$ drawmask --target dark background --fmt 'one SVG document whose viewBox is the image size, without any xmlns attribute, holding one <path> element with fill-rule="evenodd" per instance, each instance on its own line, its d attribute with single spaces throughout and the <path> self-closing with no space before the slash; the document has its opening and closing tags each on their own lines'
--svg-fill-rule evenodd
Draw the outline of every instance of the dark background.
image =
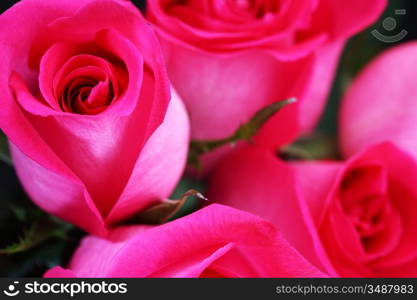
<svg viewBox="0 0 417 300">
<path fill-rule="evenodd" d="M 6 140 L 4 136 L 0 130 L 0 252 L 4 247 L 12 245 L 9 250 L 16 252 L 15 254 L 4 255 L 0 254 L 0 276 L 20 277 L 25 276 L 41 276 L 47 268 L 60 264 L 65 264 L 83 233 L 73 228 L 68 229 L 65 225 L 41 212 L 27 199 L 16 177 L 9 159 Z M 337 146 L 337 126 L 338 106 L 343 92 L 354 77 L 363 67 L 368 62 L 382 51 L 388 48 L 417 38 L 417 1 L 407 0 L 392 0 L 384 14 L 374 26 L 352 38 L 347 45 L 342 57 L 329 99 L 328 105 L 318 128 L 319 132 Z M 371 33 L 374 28 L 387 35 L 393 35 L 404 29 L 408 31 L 408 35 L 400 42 L 393 44 L 384 43 L 376 39 Z M 184 178 L 177 189 L 178 196 L 190 187 L 204 189 L 196 183 Z M 388 32 L 382 27 L 382 20 L 388 17 L 394 17 L 398 23 L 395 30 Z M 7 9 L 18 1 L 6 0 L 1 0 L 1 12 Z M 51 231 L 58 229 L 59 234 L 52 236 L 43 236 L 44 232 L 40 230 L 45 229 Z M 406 9 L 408 13 L 404 16 L 398 16 L 394 14 L 395 9 Z M 140 8 L 144 8 L 144 1 L 132 1 Z M 30 235 L 32 228 L 35 234 Z M 33 229 L 33 223 L 37 226 Z"/>
</svg>

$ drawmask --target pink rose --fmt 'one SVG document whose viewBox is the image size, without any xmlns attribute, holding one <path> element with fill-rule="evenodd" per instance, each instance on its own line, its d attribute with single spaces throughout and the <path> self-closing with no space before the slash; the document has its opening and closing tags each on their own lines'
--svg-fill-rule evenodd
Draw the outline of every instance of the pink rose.
<svg viewBox="0 0 417 300">
<path fill-rule="evenodd" d="M 299 175 L 304 196 L 308 204 L 321 239 L 334 266 L 340 275 L 350 277 L 417 277 L 417 188 L 415 181 L 417 174 L 417 162 L 405 152 L 394 145 L 389 143 L 382 143 L 366 149 L 354 156 L 345 163 L 328 163 L 324 162 L 300 163 L 294 165 Z"/>
<path fill-rule="evenodd" d="M 212 200 L 246 210 L 266 218 L 276 224 L 281 224 L 280 228 L 284 236 L 310 261 L 333 276 L 338 275 L 346 277 L 417 277 L 417 209 L 417 187 L 414 180 L 417 176 L 417 163 L 410 155 L 389 143 L 383 143 L 369 148 L 354 156 L 346 162 L 300 162 L 289 165 L 281 162 L 270 153 L 262 150 L 247 149 L 238 153 L 232 158 L 225 159 L 212 180 L 209 196 Z"/>
<path fill-rule="evenodd" d="M 147 4 L 147 16 L 154 25 L 162 44 L 167 63 L 168 72 L 174 86 L 185 103 L 190 115 L 193 139 L 203 140 L 224 138 L 232 134 L 240 124 L 247 121 L 256 111 L 270 103 L 295 96 L 299 99 L 298 103 L 282 111 L 266 125 L 260 135 L 260 140 L 275 146 L 288 142 L 301 131 L 309 130 L 315 125 L 324 106 L 338 59 L 346 39 L 372 23 L 384 9 L 386 0 L 361 1 L 313 0 L 288 0 L 284 1 L 272 0 L 251 1 L 201 0 L 184 1 L 168 0 L 149 0 Z"/>
<path fill-rule="evenodd" d="M 169 84 L 156 38 L 136 8 L 127 1 L 107 0 L 26 0 L 17 4 L 0 16 L 0 22 L 7 25 L 0 28 L 1 52 L 0 90 L 1 94 L 0 126 L 9 138 L 14 162 L 23 186 L 34 201 L 45 210 L 81 227 L 94 234 L 105 234 L 108 227 L 169 195 L 183 171 L 187 150 L 189 126 L 184 108 L 176 96 L 170 100 Z"/>
<path fill-rule="evenodd" d="M 369 145 L 388 140 L 409 151 L 417 158 L 417 133 L 416 129 L 417 119 L 417 86 L 416 82 L 417 70 L 417 42 L 412 42 L 390 49 L 369 64 L 355 80 L 346 93 L 341 111 L 340 131 L 341 139 L 341 150 L 348 157 L 360 151 Z"/>
<path fill-rule="evenodd" d="M 148 227 L 144 226 L 122 227 L 111 232 L 108 240 L 91 236 L 84 239 L 70 262 L 68 269 L 56 267 L 46 272 L 45 277 L 324 277 L 324 275 L 302 258 L 282 237 L 270 223 L 247 213 L 220 205 L 212 205 L 188 216 L 160 226 Z"/>
</svg>

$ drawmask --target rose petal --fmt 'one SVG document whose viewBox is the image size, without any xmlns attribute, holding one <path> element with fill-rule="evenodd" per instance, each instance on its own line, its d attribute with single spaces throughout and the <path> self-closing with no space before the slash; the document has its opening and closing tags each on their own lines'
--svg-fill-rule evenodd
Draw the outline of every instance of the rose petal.
<svg viewBox="0 0 417 300">
<path fill-rule="evenodd" d="M 166 41 L 162 41 L 166 53 L 168 71 L 174 86 L 184 101 L 190 114 L 193 139 L 202 140 L 224 138 L 233 134 L 239 125 L 247 121 L 260 109 L 271 103 L 293 97 L 300 97 L 303 93 L 301 84 L 309 70 L 310 60 L 306 59 L 298 62 L 283 64 L 273 59 L 270 55 L 259 52 L 253 52 L 228 58 L 216 58 Z M 288 119 L 283 116 L 280 120 L 280 129 L 276 124 L 269 130 L 275 134 L 268 140 L 278 143 L 287 142 L 292 139 L 293 118 Z M 287 80 L 292 82 L 292 88 L 277 88 L 277 84 L 286 85 Z M 195 76 L 195 70 L 199 70 L 199 76 Z M 289 106 L 283 110 L 290 110 Z M 287 113 L 293 115 L 292 111 Z"/>
<path fill-rule="evenodd" d="M 147 142 L 134 166 L 133 171 L 123 191 L 108 216 L 106 222 L 110 224 L 122 219 L 141 209 L 168 197 L 175 187 L 184 168 L 187 155 L 189 139 L 189 120 L 184 106 L 175 91 L 171 91 L 172 98 L 168 108 L 164 122 L 154 133 Z M 166 176 L 167 169 L 173 176 Z"/>
<path fill-rule="evenodd" d="M 320 0 L 313 18 L 313 24 L 310 30 L 314 32 L 321 31 L 325 31 L 330 33 L 333 40 L 337 40 L 342 38 L 346 38 L 355 34 L 364 29 L 369 24 L 374 23 L 381 14 L 387 5 L 387 0 L 381 0 L 364 1 L 358 0 L 344 1 L 324 0 Z"/>
<path fill-rule="evenodd" d="M 210 200 L 244 210 L 260 216 L 275 224 L 289 242 L 311 262 L 332 275 L 333 269 L 326 258 L 313 222 L 307 207 L 300 196 L 293 172 L 289 166 L 282 162 L 270 152 L 256 147 L 247 147 L 238 150 L 225 158 L 219 165 L 213 173 L 209 188 L 208 196 Z"/>
<path fill-rule="evenodd" d="M 354 155 L 370 145 L 385 141 L 391 141 L 417 157 L 417 140 L 415 126 L 417 122 L 417 107 L 415 99 L 417 98 L 417 87 L 415 83 L 417 60 L 417 43 L 409 43 L 387 51 L 367 66 L 355 80 L 346 93 L 341 111 L 340 131 L 341 141 L 341 148 L 346 157 Z"/>
<path fill-rule="evenodd" d="M 130 227 L 122 227 L 113 231 L 107 240 L 91 236 L 84 239 L 72 259 L 69 270 L 79 277 L 190 277 L 202 275 L 204 270 L 212 269 L 211 274 L 226 271 L 223 276 L 232 274 L 237 277 L 322 277 L 324 276 L 300 256 L 281 236 L 271 224 L 257 217 L 228 207 L 217 205 L 211 205 L 190 215 L 163 225 L 147 228 L 142 226 Z M 56 269 L 45 275 L 60 276 L 69 274 Z"/>
<path fill-rule="evenodd" d="M 74 175 L 67 177 L 62 173 L 57 173 L 51 170 L 47 170 L 36 162 L 25 155 L 14 145 L 10 143 L 10 148 L 17 173 L 26 192 L 31 195 L 32 200 L 36 202 L 40 207 L 55 215 L 88 231 L 101 236 L 105 235 L 106 231 L 103 220 L 100 214 L 85 187 Z"/>
</svg>

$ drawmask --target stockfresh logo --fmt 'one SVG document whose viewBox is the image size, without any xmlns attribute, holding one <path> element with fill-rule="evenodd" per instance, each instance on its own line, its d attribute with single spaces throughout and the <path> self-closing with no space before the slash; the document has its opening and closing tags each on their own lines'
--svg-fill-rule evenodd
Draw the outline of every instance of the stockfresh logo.
<svg viewBox="0 0 417 300">
<path fill-rule="evenodd" d="M 17 296 L 20 292 L 17 287 L 19 283 L 19 281 L 14 281 L 13 284 L 8 285 L 7 289 L 3 290 L 4 294 L 10 297 L 12 297 Z"/>
</svg>

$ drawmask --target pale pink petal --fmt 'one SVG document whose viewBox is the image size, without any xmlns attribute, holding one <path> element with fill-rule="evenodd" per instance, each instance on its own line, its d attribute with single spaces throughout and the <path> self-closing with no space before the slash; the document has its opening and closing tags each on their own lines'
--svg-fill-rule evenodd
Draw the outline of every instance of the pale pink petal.
<svg viewBox="0 0 417 300">
<path fill-rule="evenodd" d="M 105 221 L 109 224 L 122 219 L 139 210 L 169 197 L 178 182 L 186 164 L 189 140 L 189 122 L 185 107 L 174 90 L 171 91 L 171 101 L 163 123 L 153 134 L 149 139 L 142 150 L 128 181 L 117 201 Z M 169 176 L 166 175 L 169 170 Z"/>
<path fill-rule="evenodd" d="M 340 125 L 341 149 L 347 158 L 373 144 L 384 141 L 391 141 L 417 157 L 417 132 L 415 128 L 417 121 L 417 87 L 415 80 L 417 73 L 417 43 L 413 42 L 390 49 L 368 65 L 355 80 L 348 90 L 344 98 L 341 113 Z"/>
</svg>

